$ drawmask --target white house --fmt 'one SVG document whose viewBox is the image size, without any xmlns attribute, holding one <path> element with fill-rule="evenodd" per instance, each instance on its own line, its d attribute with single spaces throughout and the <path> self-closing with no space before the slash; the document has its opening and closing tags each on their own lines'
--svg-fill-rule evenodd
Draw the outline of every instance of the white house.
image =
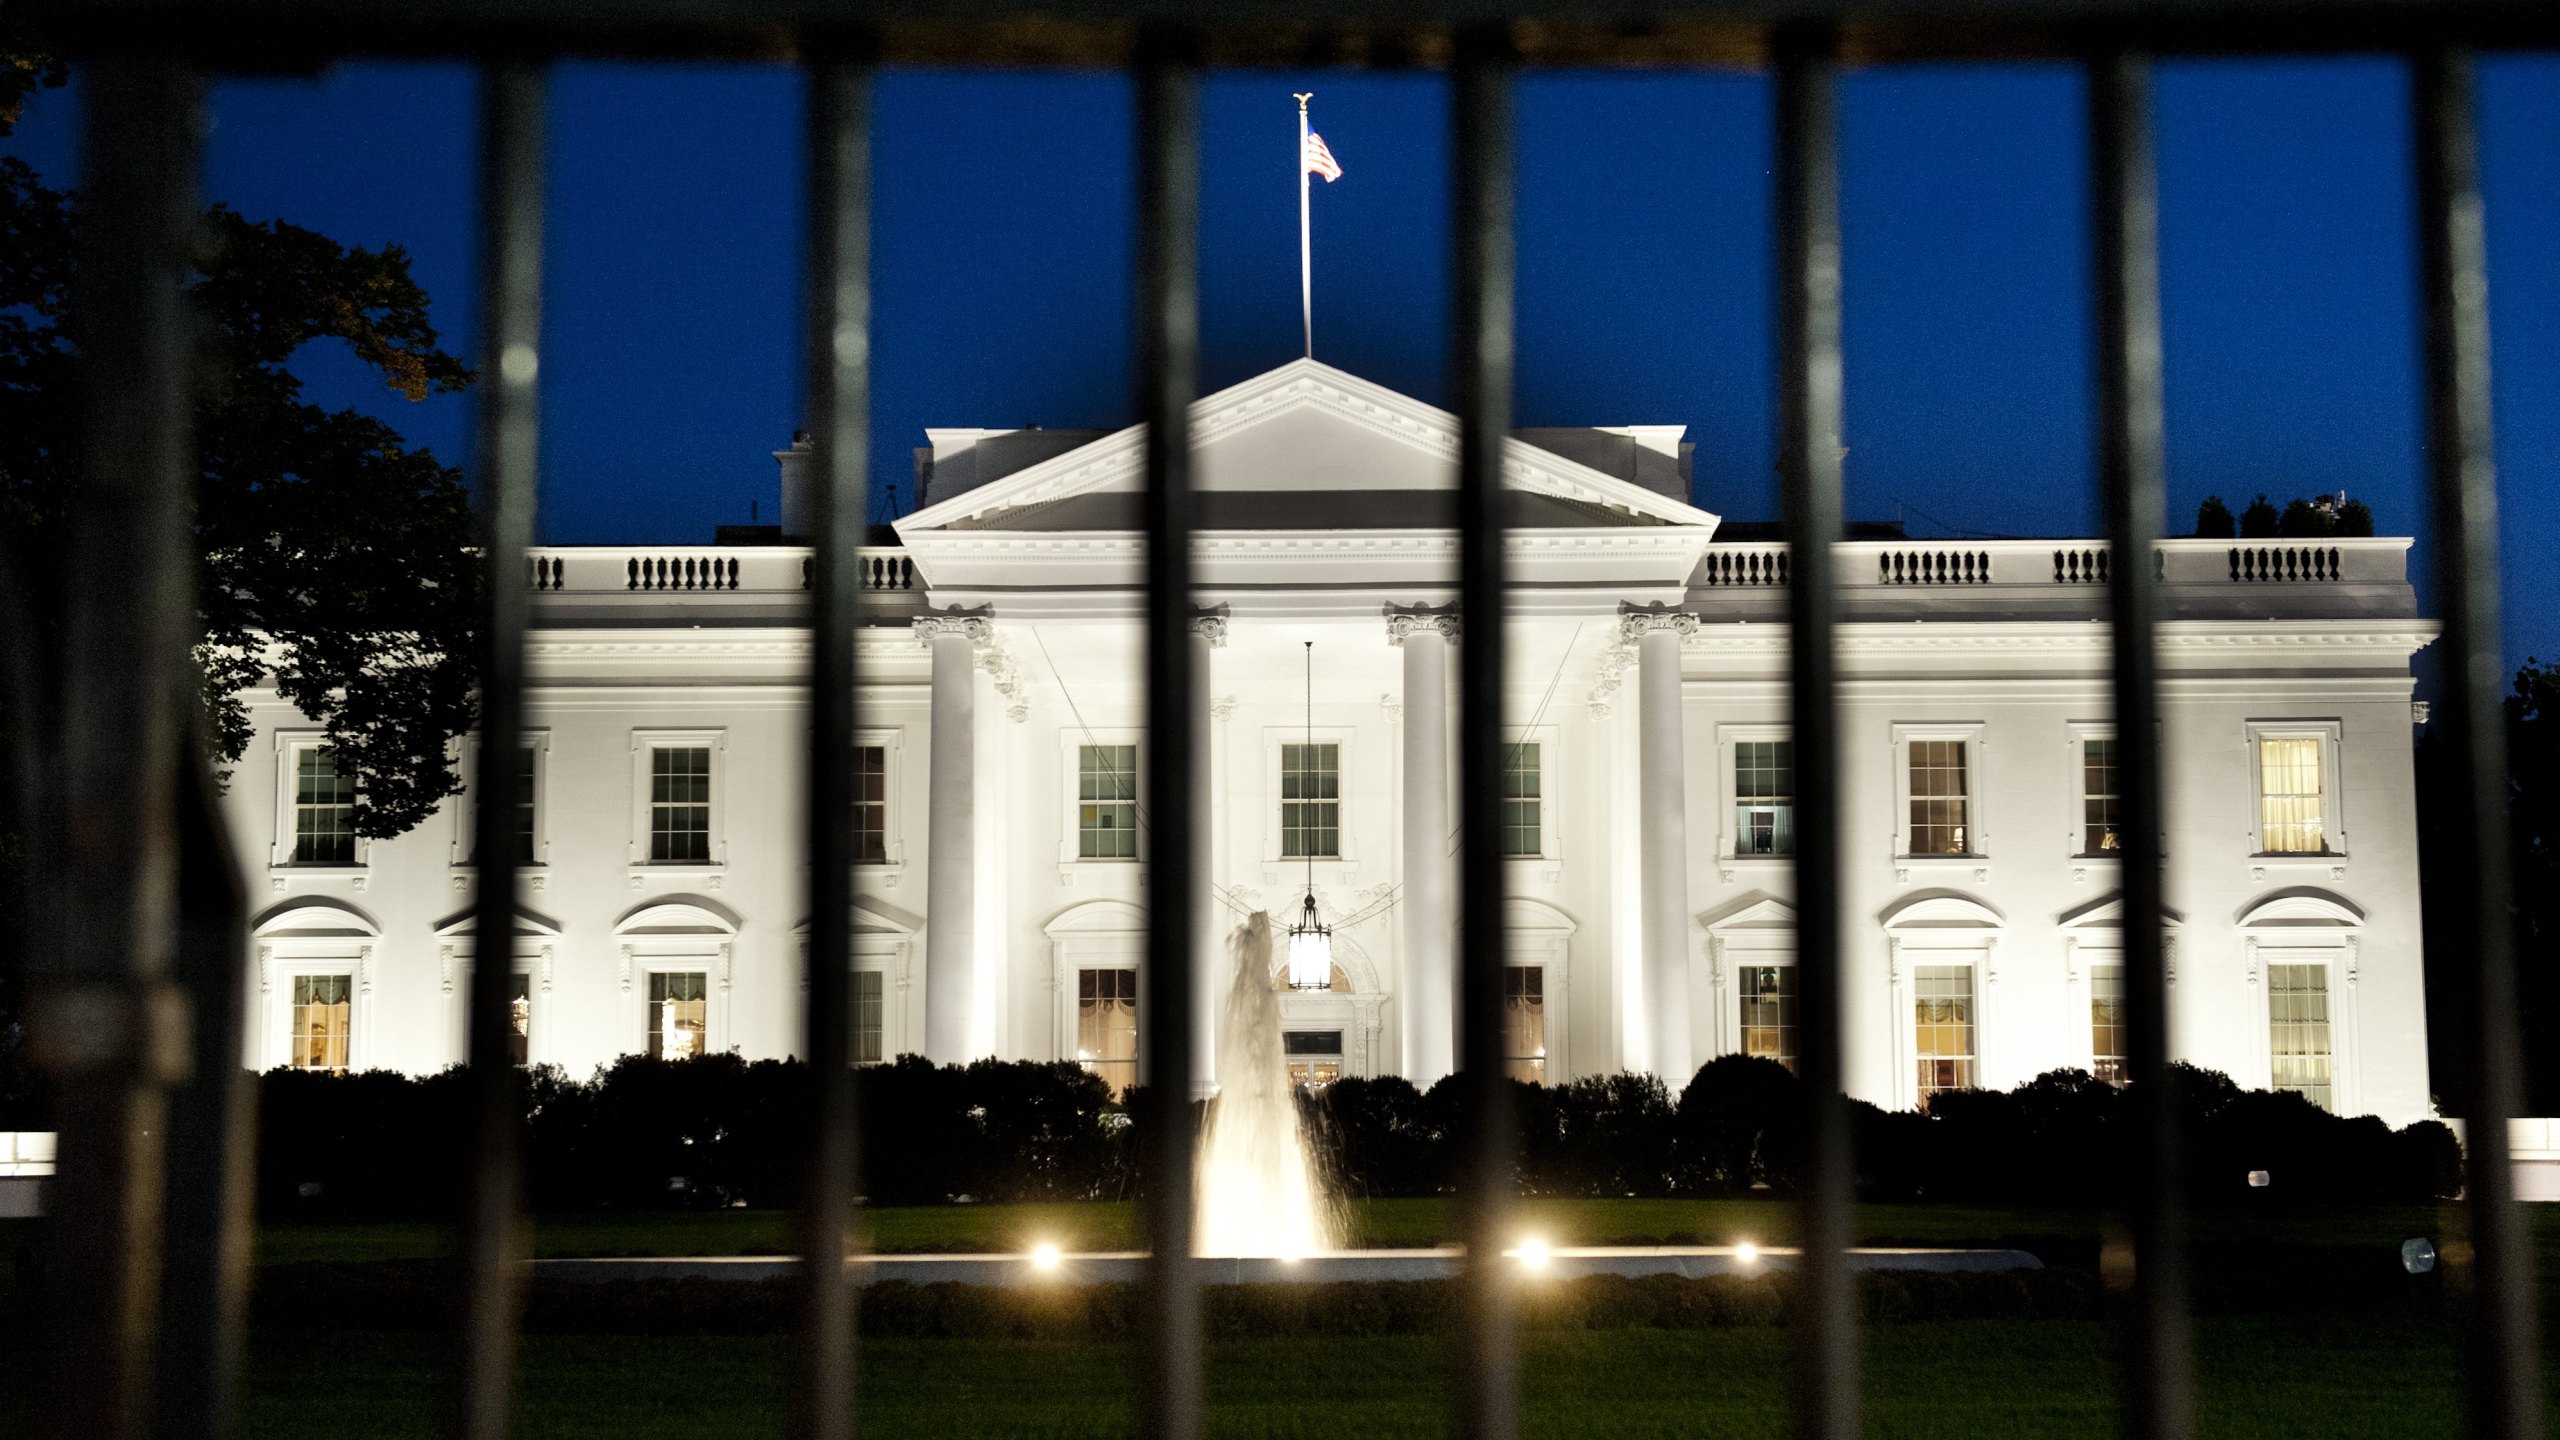
<svg viewBox="0 0 2560 1440">
<path fill-rule="evenodd" d="M 1140 432 L 930 431 L 919 509 L 864 558 L 873 622 L 859 646 L 864 784 L 856 966 L 864 1055 L 1072 1057 L 1130 1079 L 1148 878 L 1138 631 Z M 1785 723 L 1785 547 L 1691 504 L 1680 426 L 1520 432 L 1505 458 L 1512 512 L 1508 954 L 1515 1070 L 1547 1081 L 1636 1067 L 1674 1078 L 1720 1053 L 1793 1054 L 1792 759 Z M 1292 1063 L 1305 1078 L 1399 1072 L 1426 1084 L 1452 1067 L 1453 648 L 1479 640 L 1454 612 L 1453 417 L 1327 366 L 1300 360 L 1197 403 L 1201 591 L 1212 930 L 1258 908 L 1286 920 L 1309 890 L 1336 934 L 1333 988 L 1283 996 Z M 1890 1107 L 1962 1084 L 2006 1087 L 2054 1067 L 2120 1067 L 2120 946 L 2102 541 L 1915 541 L 1892 535 L 1841 547 L 1851 1090 Z M 789 1054 L 801 1025 L 805 550 L 779 544 L 536 551 L 525 906 L 515 952 L 526 1055 L 581 1072 L 626 1052 Z M 2435 632 L 2416 612 L 2401 539 L 2162 542 L 2164 687 L 2175 1053 L 2252 1086 L 2289 1085 L 2335 1110 L 2404 1122 L 2428 1112 L 2413 791 L 2411 657 Z M 269 693 L 227 801 L 258 893 L 251 1063 L 436 1069 L 460 1057 L 471 943 L 468 797 L 394 842 L 353 840 L 344 791 L 311 724 Z M 786 522 L 796 515 L 802 452 L 783 451 Z"/>
</svg>

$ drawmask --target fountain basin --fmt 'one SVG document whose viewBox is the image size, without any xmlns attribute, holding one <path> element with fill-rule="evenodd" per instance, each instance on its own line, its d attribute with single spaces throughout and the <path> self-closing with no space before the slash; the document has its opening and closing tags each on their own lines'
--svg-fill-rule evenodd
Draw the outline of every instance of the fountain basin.
<svg viewBox="0 0 2560 1440">
<path fill-rule="evenodd" d="M 1137 1281 L 1147 1258 L 1143 1252 L 1069 1252 L 1045 1264 L 1023 1253 L 884 1255 L 849 1256 L 846 1263 L 856 1283 L 886 1280 L 1021 1287 Z M 1511 1256 L 1505 1261 L 1532 1281 L 1593 1275 L 1752 1275 L 1795 1268 L 1801 1252 L 1787 1248 L 1664 1247 L 1554 1247 L 1533 1264 Z M 1288 1260 L 1270 1257 L 1202 1257 L 1198 1263 L 1203 1284 L 1440 1280 L 1458 1277 L 1465 1253 L 1455 1246 L 1423 1249 L 1334 1251 Z M 800 1263 L 790 1256 L 548 1259 L 531 1262 L 535 1278 L 576 1282 L 695 1279 L 753 1282 L 787 1277 Z M 1849 1251 L 1849 1265 L 1859 1270 L 1990 1271 L 2044 1268 L 2032 1253 L 2006 1249 L 1925 1249 L 1874 1248 Z"/>
</svg>

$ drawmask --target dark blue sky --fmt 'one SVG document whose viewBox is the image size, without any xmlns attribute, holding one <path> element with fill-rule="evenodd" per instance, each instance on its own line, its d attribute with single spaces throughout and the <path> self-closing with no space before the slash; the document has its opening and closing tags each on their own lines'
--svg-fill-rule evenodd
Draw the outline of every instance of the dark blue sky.
<svg viewBox="0 0 2560 1440">
<path fill-rule="evenodd" d="M 788 70 L 574 66 L 555 83 L 542 533 L 547 540 L 691 542 L 774 501 L 773 450 L 798 423 L 799 82 Z M 2094 528 L 2078 78 L 2065 67 L 1862 72 L 1843 84 L 1851 512 L 1907 517 L 1915 533 L 2086 534 Z M 2174 525 L 2202 499 L 2343 488 L 2369 501 L 2386 532 L 2424 534 L 2404 76 L 2391 62 L 2172 65 L 2158 87 Z M 1682 422 L 1698 443 L 1697 500 L 1735 519 L 1772 517 L 1767 85 L 1753 77 L 1555 74 L 1525 80 L 1520 97 L 1521 423 Z M 1131 93 L 1116 76 L 892 73 L 880 83 L 877 120 L 875 475 L 902 495 L 925 425 L 1110 426 L 1128 419 Z M 1255 73 L 1218 78 L 1206 94 L 1203 387 L 1225 385 L 1297 354 L 1292 90 L 1315 90 L 1315 120 L 1348 174 L 1316 194 L 1318 356 L 1431 401 L 1445 401 L 1445 90 L 1437 77 Z M 473 79 L 456 67 L 357 67 L 315 79 L 226 82 L 215 89 L 209 190 L 254 218 L 286 218 L 351 243 L 407 245 L 452 349 L 474 356 Z M 2483 93 L 2511 655 L 2560 648 L 2560 142 L 2560 61 L 2488 64 Z M 342 356 L 314 354 L 307 369 L 319 399 L 376 409 L 450 461 L 467 461 L 468 397 L 406 405 L 365 384 Z M 74 179 L 74 100 L 49 93 L 7 146 L 63 182 Z"/>
</svg>

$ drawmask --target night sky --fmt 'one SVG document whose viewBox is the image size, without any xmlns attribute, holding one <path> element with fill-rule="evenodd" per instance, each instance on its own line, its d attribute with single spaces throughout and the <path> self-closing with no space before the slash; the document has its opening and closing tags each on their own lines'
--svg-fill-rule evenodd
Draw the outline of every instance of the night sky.
<svg viewBox="0 0 2560 1440">
<path fill-rule="evenodd" d="M 548 542 L 708 542 L 712 525 L 773 517 L 776 449 L 798 424 L 799 81 L 783 69 L 568 66 L 554 83 L 542 534 Z M 2067 67 L 1875 70 L 1843 82 L 1850 513 L 1906 519 L 1914 534 L 2089 535 L 2095 528 L 2079 80 Z M 2173 533 L 2208 492 L 2232 502 L 2342 488 L 2368 501 L 2385 533 L 2425 533 L 2404 72 L 2388 61 L 2165 66 L 2158 91 Z M 1520 87 L 1520 424 L 1685 423 L 1697 444 L 1696 501 L 1732 519 L 1773 518 L 1768 85 L 1757 77 L 1550 74 Z M 875 478 L 902 503 L 926 425 L 1114 426 L 1128 421 L 1132 93 L 1114 76 L 893 72 L 877 90 Z M 1297 355 L 1293 90 L 1316 91 L 1315 123 L 1348 173 L 1316 193 L 1317 357 L 1434 402 L 1446 401 L 1446 90 L 1438 77 L 1249 72 L 1208 86 L 1204 154 L 1205 391 Z M 224 82 L 214 90 L 209 192 L 254 218 L 285 218 L 349 243 L 406 245 L 451 349 L 474 360 L 473 77 L 460 68 L 355 67 L 311 79 Z M 2560 61 L 2492 60 L 2482 85 L 2511 659 L 2560 648 Z M 451 463 L 469 459 L 467 395 L 409 405 L 368 384 L 344 355 L 314 352 L 303 369 L 319 400 L 374 409 Z M 74 95 L 47 92 L 7 142 L 58 184 L 76 180 Z"/>
</svg>

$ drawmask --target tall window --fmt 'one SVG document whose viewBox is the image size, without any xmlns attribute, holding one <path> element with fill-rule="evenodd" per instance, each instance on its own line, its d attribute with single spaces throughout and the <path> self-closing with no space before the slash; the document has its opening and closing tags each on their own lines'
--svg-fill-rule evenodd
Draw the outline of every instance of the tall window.
<svg viewBox="0 0 2560 1440">
<path fill-rule="evenodd" d="M 1289 858 L 1335 858 L 1339 856 L 1339 745 L 1333 742 L 1283 743 L 1281 762 L 1282 822 L 1282 855 Z"/>
<path fill-rule="evenodd" d="M 1967 742 L 1960 740 L 1911 740 L 1908 747 L 1910 854 L 1915 855 L 1971 855 Z"/>
<path fill-rule="evenodd" d="M 886 746 L 859 746 L 854 751 L 854 856 L 857 863 L 882 864 L 887 860 L 886 833 Z"/>
<path fill-rule="evenodd" d="M 1797 1007 L 1796 968 L 1792 965 L 1751 966 L 1742 972 L 1741 1019 L 1742 1050 L 1745 1055 L 1772 1060 L 1794 1069 L 1797 1064 Z"/>
<path fill-rule="evenodd" d="M 1541 1085 L 1546 1081 L 1546 1037 L 1543 988 L 1543 966 L 1507 966 L 1505 972 L 1504 1011 L 1505 1069 L 1512 1079 Z"/>
<path fill-rule="evenodd" d="M 1135 859 L 1137 854 L 1137 747 L 1133 745 L 1083 745 L 1078 747 L 1078 856 L 1084 859 Z"/>
<path fill-rule="evenodd" d="M 710 856 L 711 800 L 711 752 L 707 746 L 671 746 L 655 748 L 651 756 L 651 858 L 653 862 L 708 863 Z"/>
<path fill-rule="evenodd" d="M 2113 739 L 2091 739 L 2083 741 L 2082 805 L 2083 809 L 2083 854 L 2093 855 L 2120 850 L 2120 837 L 2118 832 L 2120 795 L 2116 743 Z"/>
<path fill-rule="evenodd" d="M 2091 965 L 2089 972 L 2092 1072 L 2096 1078 L 2111 1085 L 2123 1085 L 2127 1078 L 2127 1024 L 2124 994 L 2123 967 L 2119 964 Z"/>
<path fill-rule="evenodd" d="M 350 977 L 344 975 L 301 975 L 294 977 L 291 1023 L 291 1051 L 289 1063 L 293 1068 L 341 1070 L 348 1068 L 351 1027 Z"/>
<path fill-rule="evenodd" d="M 1791 741 L 1742 741 L 1735 744 L 1735 854 L 1746 856 L 1790 855 L 1793 849 L 1794 770 Z"/>
<path fill-rule="evenodd" d="M 1976 1085 L 1976 1047 L 1973 970 L 1970 965 L 1915 966 L 1915 1017 L 1918 1094 L 1923 1104 L 1936 1092 L 1972 1088 Z"/>
<path fill-rule="evenodd" d="M 1506 856 L 1533 857 L 1543 854 L 1542 746 L 1536 742 L 1519 742 L 1508 747 L 1505 754 L 1502 815 L 1503 852 Z"/>
<path fill-rule="evenodd" d="M 2266 854 L 2329 854 L 2323 823 L 2321 740 L 2310 737 L 2292 738 L 2263 738 L 2259 740 L 2262 848 Z"/>
<path fill-rule="evenodd" d="M 2324 1109 L 2332 1109 L 2332 1059 L 2327 966 L 2315 964 L 2269 964 L 2267 968 L 2273 1089 L 2295 1091 Z"/>
<path fill-rule="evenodd" d="M 852 1058 L 855 1064 L 878 1064 L 884 1057 L 883 972 L 856 970 L 852 976 L 853 1030 Z"/>
<path fill-rule="evenodd" d="M 1079 971 L 1077 1031 L 1077 1060 L 1088 1070 L 1104 1078 L 1115 1100 L 1135 1081 L 1137 1048 L 1137 975 L 1135 969 L 1101 968 Z"/>
<path fill-rule="evenodd" d="M 508 1043 L 512 1062 L 520 1067 L 529 1063 L 529 1047 L 531 1004 L 530 975 L 517 971 L 511 978 Z"/>
<path fill-rule="evenodd" d="M 309 746 L 293 752 L 296 759 L 293 860 L 297 863 L 346 864 L 354 861 L 355 838 L 353 816 L 355 792 L 353 777 L 340 775 L 332 748 L 322 746 Z"/>
<path fill-rule="evenodd" d="M 537 748 L 531 745 L 520 747 L 515 780 L 515 821 L 512 832 L 516 863 L 526 865 L 535 863 L 535 845 Z M 467 842 L 476 848 L 478 837 L 476 825 Z M 478 761 L 484 767 L 488 764 L 485 750 Z"/>
<path fill-rule="evenodd" d="M 650 975 L 648 1056 L 658 1059 L 691 1059 L 703 1053 L 707 1039 L 707 976 L 701 972 L 655 972 Z"/>
<path fill-rule="evenodd" d="M 1301 1088 L 1318 1089 L 1340 1078 L 1343 1059 L 1342 1031 L 1338 1030 L 1321 1031 L 1290 1031 L 1283 1034 L 1285 1061 L 1288 1077 L 1292 1084 Z"/>
</svg>

